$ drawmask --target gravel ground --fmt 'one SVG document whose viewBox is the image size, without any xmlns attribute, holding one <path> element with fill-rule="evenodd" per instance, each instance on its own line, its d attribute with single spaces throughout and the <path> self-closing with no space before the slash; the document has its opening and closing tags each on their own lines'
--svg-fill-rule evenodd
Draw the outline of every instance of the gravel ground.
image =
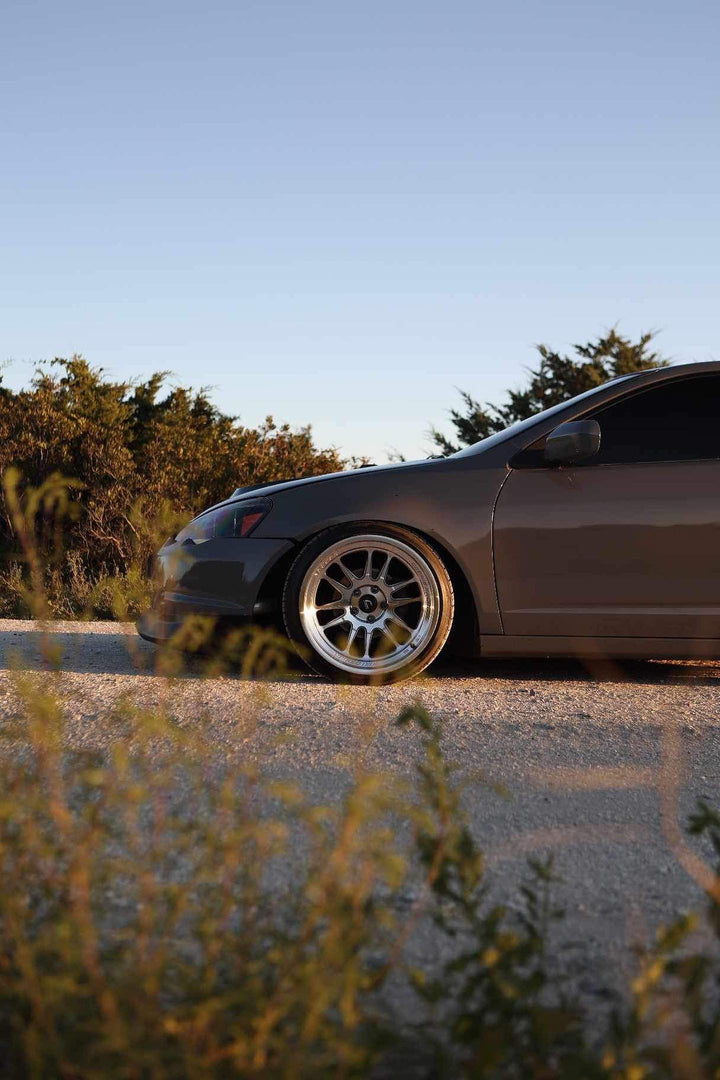
<svg viewBox="0 0 720 1080">
<path fill-rule="evenodd" d="M 71 736 L 78 745 L 101 746 L 113 736 L 109 707 L 126 696 L 147 707 L 165 703 L 186 723 L 206 711 L 214 716 L 218 747 L 230 761 L 256 759 L 280 775 L 296 778 L 319 800 L 330 801 L 343 792 L 349 767 L 360 765 L 409 777 L 417 760 L 418 740 L 391 722 L 405 704 L 418 700 L 443 720 L 447 753 L 469 774 L 479 773 L 508 787 L 509 798 L 500 797 L 479 779 L 468 790 L 468 804 L 475 831 L 488 854 L 495 891 L 509 894 L 530 854 L 553 850 L 564 884 L 559 892 L 568 916 L 562 941 L 577 941 L 580 988 L 592 996 L 606 977 L 599 972 L 607 962 L 624 978 L 628 943 L 648 936 L 657 923 L 703 901 L 696 879 L 704 865 L 686 845 L 681 829 L 698 796 L 720 804 L 720 663 L 501 661 L 441 662 L 416 682 L 386 689 L 342 688 L 310 676 L 259 685 L 233 676 L 202 680 L 197 668 L 172 681 L 155 672 L 156 650 L 123 624 L 53 623 L 52 638 L 63 653 L 61 682 L 71 718 Z M 37 624 L 4 620 L 0 632 L 0 719 L 14 711 L 14 695 L 8 668 L 44 670 Z"/>
</svg>

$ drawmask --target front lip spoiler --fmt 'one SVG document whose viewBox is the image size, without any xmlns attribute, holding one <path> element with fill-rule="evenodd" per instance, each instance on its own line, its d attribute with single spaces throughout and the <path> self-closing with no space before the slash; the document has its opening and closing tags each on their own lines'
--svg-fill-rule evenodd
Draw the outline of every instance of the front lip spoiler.
<svg viewBox="0 0 720 1080">
<path fill-rule="evenodd" d="M 196 606 L 189 604 L 186 612 L 174 612 L 172 617 L 167 618 L 156 608 L 146 612 L 137 619 L 136 627 L 138 635 L 147 641 L 158 644 L 169 642 L 182 628 L 187 619 L 193 615 L 197 615 L 215 619 L 218 624 L 252 625 L 255 617 L 259 617 L 272 611 L 272 606 L 267 602 L 259 602 L 254 606 L 253 616 L 246 616 L 221 614 L 216 611 L 202 610 Z"/>
<path fill-rule="evenodd" d="M 136 628 L 140 637 L 150 642 L 158 643 L 170 640 L 179 629 L 182 623 L 175 621 L 170 621 L 162 619 L 156 610 L 151 610 L 141 615 L 136 624 Z"/>
</svg>

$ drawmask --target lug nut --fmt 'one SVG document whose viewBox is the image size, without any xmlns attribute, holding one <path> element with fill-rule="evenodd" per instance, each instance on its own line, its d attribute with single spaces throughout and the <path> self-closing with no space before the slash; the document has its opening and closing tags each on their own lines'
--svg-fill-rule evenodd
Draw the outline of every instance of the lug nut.
<svg viewBox="0 0 720 1080">
<path fill-rule="evenodd" d="M 371 588 L 371 592 L 374 594 L 377 594 L 379 590 L 378 589 L 375 585 Z"/>
</svg>

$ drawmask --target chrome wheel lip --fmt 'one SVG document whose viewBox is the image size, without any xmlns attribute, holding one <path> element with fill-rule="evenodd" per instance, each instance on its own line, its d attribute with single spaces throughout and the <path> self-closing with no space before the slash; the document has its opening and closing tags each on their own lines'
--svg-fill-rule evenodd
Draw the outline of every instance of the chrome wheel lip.
<svg viewBox="0 0 720 1080">
<path fill-rule="evenodd" d="M 415 656 L 419 656 L 432 640 L 440 620 L 442 603 L 440 588 L 433 570 L 425 558 L 411 546 L 398 539 L 379 534 L 368 533 L 344 538 L 332 544 L 314 560 L 305 573 L 299 592 L 299 616 L 306 638 L 318 655 L 337 670 L 350 674 L 381 675 L 396 671 L 405 666 Z M 394 611 L 402 604 L 392 597 L 392 590 L 400 591 L 407 581 L 390 586 L 378 577 L 372 577 L 372 555 L 369 564 L 370 574 L 353 575 L 343 566 L 346 576 L 352 579 L 349 587 L 333 586 L 341 597 L 332 607 L 339 613 L 333 625 L 348 626 L 349 643 L 353 642 L 361 629 L 373 639 L 376 630 L 395 643 L 392 653 L 381 657 L 355 656 L 333 644 L 326 634 L 329 624 L 323 624 L 318 618 L 319 611 L 329 609 L 331 604 L 318 605 L 316 601 L 318 590 L 323 581 L 330 581 L 325 573 L 345 556 L 362 552 L 384 553 L 387 559 L 380 573 L 387 573 L 391 558 L 400 562 L 409 572 L 408 580 L 418 585 L 421 610 L 416 626 L 410 628 Z M 410 632 L 409 638 L 402 644 L 392 637 L 392 627 L 404 625 Z M 363 614 L 358 601 L 371 593 L 377 602 L 374 610 Z"/>
</svg>

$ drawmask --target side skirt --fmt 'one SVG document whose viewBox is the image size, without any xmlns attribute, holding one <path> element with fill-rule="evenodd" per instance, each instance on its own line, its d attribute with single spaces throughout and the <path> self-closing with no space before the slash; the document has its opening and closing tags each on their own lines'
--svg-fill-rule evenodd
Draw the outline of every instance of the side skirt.
<svg viewBox="0 0 720 1080">
<path fill-rule="evenodd" d="M 480 654 L 486 657 L 567 657 L 598 658 L 602 657 L 654 659 L 720 659 L 720 638 L 664 638 L 535 636 L 481 635 Z"/>
</svg>

